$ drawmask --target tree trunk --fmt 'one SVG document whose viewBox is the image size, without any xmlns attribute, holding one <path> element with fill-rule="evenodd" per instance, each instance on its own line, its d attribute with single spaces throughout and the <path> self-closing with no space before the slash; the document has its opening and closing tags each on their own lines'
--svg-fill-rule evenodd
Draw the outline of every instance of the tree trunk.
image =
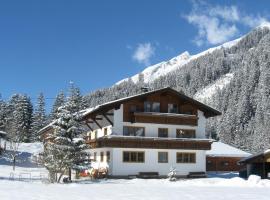
<svg viewBox="0 0 270 200">
<path fill-rule="evenodd" d="M 69 181 L 71 181 L 71 168 L 69 168 L 68 171 L 69 177 Z"/>
<path fill-rule="evenodd" d="M 15 171 L 16 158 L 17 157 L 13 157 L 13 171 Z"/>
</svg>

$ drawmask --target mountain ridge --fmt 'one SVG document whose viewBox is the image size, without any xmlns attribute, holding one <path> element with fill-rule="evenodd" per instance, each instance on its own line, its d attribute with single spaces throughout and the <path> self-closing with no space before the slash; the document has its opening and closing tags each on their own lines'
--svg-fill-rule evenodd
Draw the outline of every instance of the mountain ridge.
<svg viewBox="0 0 270 200">
<path fill-rule="evenodd" d="M 125 78 L 115 83 L 117 84 L 114 85 L 118 85 L 127 80 L 130 79 L 135 83 L 139 82 L 139 77 L 141 73 L 144 77 L 144 83 L 148 83 L 153 81 L 159 77 L 167 74 L 174 71 L 195 59 L 196 59 L 208 53 L 211 53 L 216 50 L 222 48 L 230 48 L 234 46 L 239 42 L 240 42 L 242 38 L 243 38 L 250 33 L 248 33 L 238 38 L 224 43 L 215 47 L 212 47 L 197 54 L 191 55 L 190 55 L 188 51 L 185 51 L 177 56 L 174 57 L 166 61 L 163 61 L 153 65 L 146 67 L 143 71 L 128 78 Z M 270 29 L 270 22 L 264 22 L 257 26 L 254 30 L 261 28 L 266 28 Z"/>
</svg>

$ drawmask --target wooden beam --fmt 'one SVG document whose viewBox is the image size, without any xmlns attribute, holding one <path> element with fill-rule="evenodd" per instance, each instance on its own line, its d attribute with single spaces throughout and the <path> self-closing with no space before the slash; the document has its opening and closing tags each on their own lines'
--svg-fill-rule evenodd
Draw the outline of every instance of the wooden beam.
<svg viewBox="0 0 270 200">
<path fill-rule="evenodd" d="M 105 115 L 113 116 L 115 114 L 113 113 L 106 113 Z"/>
<path fill-rule="evenodd" d="M 97 119 L 92 119 L 101 130 L 102 126 L 95 120 Z"/>
<path fill-rule="evenodd" d="M 107 121 L 113 126 L 113 122 L 104 114 L 102 114 Z"/>
<path fill-rule="evenodd" d="M 102 120 L 102 118 L 100 117 L 96 117 L 95 120 Z"/>
<path fill-rule="evenodd" d="M 89 124 L 87 122 L 86 125 L 92 132 L 93 130 Z"/>
</svg>

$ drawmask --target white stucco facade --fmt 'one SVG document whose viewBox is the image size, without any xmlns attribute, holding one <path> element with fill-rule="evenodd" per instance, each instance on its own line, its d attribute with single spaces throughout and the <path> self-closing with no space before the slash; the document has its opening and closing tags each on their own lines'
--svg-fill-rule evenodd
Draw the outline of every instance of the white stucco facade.
<svg viewBox="0 0 270 200">
<path fill-rule="evenodd" d="M 189 174 L 189 172 L 198 172 L 198 171 L 202 172 L 206 171 L 206 158 L 204 150 L 183 150 L 161 149 L 147 149 L 125 148 L 100 148 L 91 150 L 92 156 L 95 151 L 97 156 L 96 162 L 100 167 L 109 166 L 109 175 L 118 176 L 130 176 L 139 174 L 141 172 L 158 172 L 160 176 L 166 176 L 169 172 L 171 167 L 175 168 L 177 172 L 177 175 L 181 176 L 185 176 Z M 123 162 L 123 151 L 136 152 L 144 152 L 145 159 L 143 163 L 131 163 Z M 186 153 L 195 153 L 196 157 L 196 163 L 177 163 L 176 157 L 177 153 Z M 158 163 L 158 152 L 168 152 L 168 163 Z M 106 155 L 106 151 L 110 151 L 110 162 L 107 162 Z M 101 162 L 100 157 L 102 151 L 104 154 L 103 162 Z"/>
</svg>

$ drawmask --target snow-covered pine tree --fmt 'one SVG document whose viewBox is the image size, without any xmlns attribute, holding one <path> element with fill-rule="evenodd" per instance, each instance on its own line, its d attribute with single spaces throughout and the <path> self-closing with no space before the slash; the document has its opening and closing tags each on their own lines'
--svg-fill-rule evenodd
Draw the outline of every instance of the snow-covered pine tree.
<svg viewBox="0 0 270 200">
<path fill-rule="evenodd" d="M 30 99 L 30 98 L 25 95 L 21 95 L 17 94 L 13 95 L 7 106 L 6 111 L 7 119 L 6 128 L 7 134 L 8 132 L 7 138 L 9 142 L 9 146 L 10 150 L 7 155 L 13 162 L 13 170 L 15 170 L 16 161 L 18 154 L 18 148 L 21 142 L 29 142 L 30 136 L 30 129 L 32 117 L 32 105 Z"/>
<path fill-rule="evenodd" d="M 45 101 L 43 93 L 40 93 L 37 99 L 37 103 L 33 116 L 33 120 L 31 130 L 32 134 L 31 137 L 31 141 L 37 141 L 41 140 L 39 138 L 38 131 L 46 125 L 47 123 L 45 108 Z"/>
<path fill-rule="evenodd" d="M 65 106 L 58 107 L 58 118 L 53 126 L 53 132 L 48 134 L 45 139 L 44 158 L 45 167 L 49 170 L 51 182 L 60 182 L 63 175 L 69 171 L 69 178 L 71 181 L 71 177 L 70 170 L 72 168 L 78 168 L 78 166 L 82 165 L 84 154 L 83 150 L 87 147 L 84 140 L 82 136 L 83 131 L 80 124 L 80 118 L 79 113 L 73 113 L 72 111 L 76 106 L 73 101 L 68 101 Z M 60 175 L 57 177 L 58 173 Z"/>
<path fill-rule="evenodd" d="M 65 95 L 63 91 L 61 91 L 56 97 L 53 105 L 52 108 L 50 115 L 50 120 L 52 121 L 53 119 L 57 119 L 58 107 L 59 109 L 59 107 L 64 105 L 66 101 L 65 99 Z"/>
<path fill-rule="evenodd" d="M 75 86 L 73 82 L 70 82 L 70 84 L 68 100 L 70 106 L 71 112 L 73 112 L 74 113 L 79 111 L 82 110 L 83 104 L 82 106 L 83 102 L 83 99 L 79 88 Z"/>
<path fill-rule="evenodd" d="M 0 93 L 0 131 L 5 131 L 6 125 L 6 104 L 4 100 L 3 101 L 2 97 Z"/>
</svg>

